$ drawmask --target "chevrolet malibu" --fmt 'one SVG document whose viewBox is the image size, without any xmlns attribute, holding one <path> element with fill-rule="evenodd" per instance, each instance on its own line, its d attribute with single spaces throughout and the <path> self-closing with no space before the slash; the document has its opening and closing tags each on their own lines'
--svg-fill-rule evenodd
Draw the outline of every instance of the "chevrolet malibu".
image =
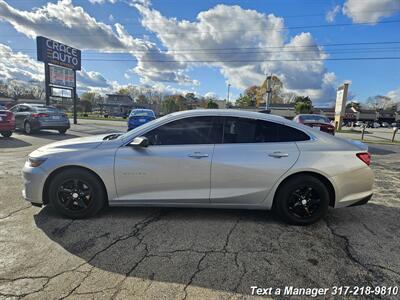
<svg viewBox="0 0 400 300">
<path fill-rule="evenodd" d="M 23 169 L 24 185 L 23 195 L 25 199 L 38 206 L 51 204 L 63 215 L 70 218 L 81 218 L 93 216 L 106 206 L 134 206 L 226 208 L 273 210 L 286 222 L 303 226 L 318 221 L 327 213 L 329 206 L 336 208 L 365 204 L 371 198 L 373 190 L 373 173 L 369 166 L 370 156 L 365 145 L 338 138 L 277 116 L 259 113 L 230 110 L 194 110 L 171 114 L 147 123 L 124 134 L 112 134 L 73 139 L 49 144 L 31 153 Z"/>
</svg>

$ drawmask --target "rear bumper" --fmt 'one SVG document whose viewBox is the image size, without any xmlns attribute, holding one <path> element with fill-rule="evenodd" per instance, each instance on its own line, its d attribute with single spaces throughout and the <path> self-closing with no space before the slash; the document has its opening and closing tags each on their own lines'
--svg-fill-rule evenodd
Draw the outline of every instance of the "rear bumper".
<svg viewBox="0 0 400 300">
<path fill-rule="evenodd" d="M 374 177 L 373 172 L 368 166 L 347 172 L 331 178 L 331 180 L 335 187 L 336 197 L 335 208 L 352 206 L 364 204 L 368 202 L 371 198 L 373 193 L 373 187 Z"/>
<path fill-rule="evenodd" d="M 35 130 L 42 129 L 57 129 L 55 130 L 62 129 L 69 129 L 70 127 L 70 123 L 68 122 L 46 122 L 36 121 L 32 121 L 31 123 L 32 129 L 37 129 Z"/>
<path fill-rule="evenodd" d="M 1 123 L 0 126 L 0 132 L 13 131 L 15 130 L 15 123 Z"/>
<path fill-rule="evenodd" d="M 368 203 L 371 199 L 373 195 L 373 194 L 370 195 L 350 205 L 350 207 L 353 206 L 358 206 L 363 205 Z"/>
</svg>

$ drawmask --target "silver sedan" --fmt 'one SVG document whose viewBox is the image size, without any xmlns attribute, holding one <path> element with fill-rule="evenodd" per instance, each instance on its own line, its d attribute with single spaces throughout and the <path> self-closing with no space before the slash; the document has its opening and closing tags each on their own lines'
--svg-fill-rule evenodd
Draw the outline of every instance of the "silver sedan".
<svg viewBox="0 0 400 300">
<path fill-rule="evenodd" d="M 304 225 L 316 222 L 326 214 L 329 206 L 336 208 L 365 204 L 371 198 L 373 190 L 373 173 L 369 166 L 371 157 L 365 145 L 336 137 L 273 115 L 233 110 L 193 110 L 171 114 L 148 123 L 124 134 L 101 135 L 67 140 L 50 144 L 31 153 L 23 169 L 24 184 L 23 197 L 35 205 L 52 205 L 62 214 L 70 218 L 80 218 L 93 216 L 106 206 L 140 206 L 229 208 L 273 210 L 285 221 L 292 224 Z"/>
</svg>

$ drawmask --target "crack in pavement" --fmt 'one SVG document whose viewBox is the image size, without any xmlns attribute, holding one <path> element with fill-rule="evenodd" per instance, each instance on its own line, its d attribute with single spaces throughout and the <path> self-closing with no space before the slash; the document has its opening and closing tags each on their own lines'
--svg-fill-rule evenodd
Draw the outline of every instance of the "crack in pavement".
<svg viewBox="0 0 400 300">
<path fill-rule="evenodd" d="M 325 220 L 327 226 L 333 235 L 341 239 L 345 242 L 345 245 L 343 250 L 351 261 L 355 263 L 372 275 L 373 279 L 377 280 L 379 286 L 379 283 L 383 282 L 383 279 L 382 274 L 379 274 L 374 270 L 367 266 L 369 265 L 361 262 L 352 252 L 350 248 L 353 248 L 348 237 L 340 234 L 335 231 L 327 220 Z M 372 282 L 368 282 L 367 284 L 373 286 L 377 285 Z M 381 297 L 376 296 L 380 299 Z"/>
<path fill-rule="evenodd" d="M 135 224 L 134 229 L 128 234 L 124 236 L 120 237 L 116 239 L 106 247 L 99 251 L 94 254 L 86 263 L 90 264 L 91 261 L 95 259 L 98 255 L 106 251 L 118 243 L 126 240 L 133 237 L 137 237 L 140 232 L 150 224 L 157 221 L 165 214 L 161 211 L 157 212 L 157 213 L 150 216 L 142 221 Z M 88 278 L 90 274 L 89 275 L 82 279 L 81 283 L 75 288 L 70 292 L 68 296 L 72 295 L 73 292 Z M 142 239 L 139 239 L 140 242 L 135 246 L 135 248 L 142 243 Z M 114 288 L 118 287 L 121 283 L 118 283 Z M 126 276 L 126 277 L 129 276 L 130 271 Z M 127 278 L 125 278 L 120 282 L 122 282 Z M 65 298 L 60 298 L 60 300 L 66 298 L 64 297 Z M 143 259 L 147 256 L 145 255 Z M 91 268 L 91 270 L 89 273 L 93 270 Z M 117 292 L 119 291 L 117 288 Z"/>
<path fill-rule="evenodd" d="M 7 282 L 11 282 L 22 279 L 47 279 L 46 283 L 43 285 L 41 289 L 22 295 L 24 296 L 43 291 L 48 285 L 51 280 L 59 276 L 69 272 L 81 272 L 78 269 L 94 260 L 98 255 L 106 251 L 113 246 L 119 242 L 123 241 L 135 236 L 143 229 L 151 223 L 159 220 L 163 214 L 161 211 L 156 214 L 152 214 L 143 220 L 135 224 L 134 228 L 129 234 L 119 237 L 114 240 L 108 245 L 102 249 L 98 251 L 87 260 L 86 261 L 71 269 L 62 271 L 51 276 L 23 276 L 15 278 L 0 278 L 0 280 L 3 280 Z M 76 287 L 69 292 L 67 296 L 59 298 L 63 299 L 71 295 L 89 276 L 94 267 L 92 268 Z M 14 296 L 19 296 L 17 295 L 11 295 Z"/>
<path fill-rule="evenodd" d="M 204 253 L 197 263 L 196 270 L 192 275 L 189 281 L 185 286 L 183 290 L 184 292 L 184 296 L 182 300 L 186 300 L 187 296 L 188 296 L 187 291 L 187 289 L 192 283 L 197 274 L 202 271 L 200 268 L 200 266 L 202 262 L 208 254 L 210 252 L 204 252 Z"/>
<path fill-rule="evenodd" d="M 33 206 L 29 205 L 25 207 L 23 207 L 21 208 L 11 212 L 6 215 L 7 216 L 0 217 L 0 220 L 6 219 L 24 210 L 32 207 Z"/>
</svg>

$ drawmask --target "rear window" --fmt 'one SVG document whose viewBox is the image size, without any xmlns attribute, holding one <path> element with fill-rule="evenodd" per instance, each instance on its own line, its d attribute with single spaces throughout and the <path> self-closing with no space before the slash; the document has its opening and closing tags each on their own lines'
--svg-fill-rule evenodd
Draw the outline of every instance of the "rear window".
<svg viewBox="0 0 400 300">
<path fill-rule="evenodd" d="M 327 117 L 319 115 L 302 115 L 304 116 L 300 116 L 300 118 L 303 122 L 306 121 L 311 122 L 326 123 L 330 123 L 330 121 Z"/>
<path fill-rule="evenodd" d="M 150 111 L 132 111 L 130 115 L 130 116 L 145 117 L 154 117 L 154 112 Z"/>
<path fill-rule="evenodd" d="M 60 112 L 57 108 L 51 107 L 34 107 L 34 110 L 39 113 L 58 113 Z"/>
</svg>

